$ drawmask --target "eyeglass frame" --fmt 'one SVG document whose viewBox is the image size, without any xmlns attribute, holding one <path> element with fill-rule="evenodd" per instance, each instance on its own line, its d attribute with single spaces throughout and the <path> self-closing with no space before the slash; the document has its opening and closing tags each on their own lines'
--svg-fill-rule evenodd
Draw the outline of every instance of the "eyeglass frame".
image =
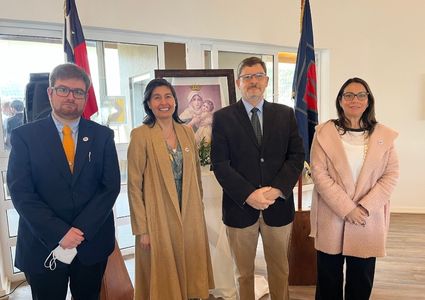
<svg viewBox="0 0 425 300">
<path fill-rule="evenodd" d="M 358 100 L 362 102 L 366 101 L 368 98 L 369 93 L 367 92 L 360 92 L 356 94 L 351 92 L 347 92 L 342 94 L 342 99 L 344 99 L 346 101 L 352 102 L 357 97 Z M 360 95 L 363 94 L 365 95 L 365 98 L 363 99 L 359 98 L 359 94 Z M 347 100 L 346 95 L 348 95 L 352 96 L 352 99 L 348 99 Z"/>
<path fill-rule="evenodd" d="M 254 77 L 258 80 L 265 80 L 263 79 L 268 78 L 267 74 L 263 72 L 257 72 L 259 73 L 249 74 L 240 75 L 238 78 L 244 81 L 249 81 L 253 79 Z"/>
<path fill-rule="evenodd" d="M 87 91 L 83 91 L 85 90 L 79 88 L 73 89 L 70 88 L 65 86 L 59 86 L 55 87 L 50 87 L 51 89 L 55 91 L 57 96 L 62 97 L 68 97 L 71 92 L 74 98 L 74 99 L 81 100 L 86 99 L 87 95 Z M 67 94 L 60 95 L 57 91 L 59 89 L 63 89 L 68 90 Z M 84 96 L 82 97 L 76 97 L 75 91 L 76 92 L 80 92 L 78 91 L 82 91 L 84 92 Z"/>
</svg>

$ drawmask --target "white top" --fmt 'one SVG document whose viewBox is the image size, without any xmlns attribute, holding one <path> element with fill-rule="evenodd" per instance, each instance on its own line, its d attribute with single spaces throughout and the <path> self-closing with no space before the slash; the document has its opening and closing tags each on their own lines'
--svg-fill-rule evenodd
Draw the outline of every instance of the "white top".
<svg viewBox="0 0 425 300">
<path fill-rule="evenodd" d="M 356 183 L 362 167 L 367 151 L 367 135 L 365 131 L 359 132 L 348 131 L 343 135 L 341 135 L 342 143 L 350 166 L 354 182 Z"/>
</svg>

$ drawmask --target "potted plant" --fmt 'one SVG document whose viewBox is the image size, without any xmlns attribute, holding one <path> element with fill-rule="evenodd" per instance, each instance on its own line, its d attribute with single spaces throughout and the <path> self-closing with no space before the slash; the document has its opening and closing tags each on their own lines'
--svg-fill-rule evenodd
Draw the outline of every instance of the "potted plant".
<svg viewBox="0 0 425 300">
<path fill-rule="evenodd" d="M 211 144 L 205 141 L 205 137 L 203 137 L 199 143 L 198 147 L 198 151 L 200 163 L 201 166 L 207 166 L 211 164 L 211 156 L 210 158 L 211 150 Z"/>
</svg>

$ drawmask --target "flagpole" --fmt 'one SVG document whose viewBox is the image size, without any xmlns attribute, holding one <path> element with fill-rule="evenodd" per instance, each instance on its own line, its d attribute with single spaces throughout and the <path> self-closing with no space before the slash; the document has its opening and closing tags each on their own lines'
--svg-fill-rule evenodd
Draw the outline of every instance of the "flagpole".
<svg viewBox="0 0 425 300">
<path fill-rule="evenodd" d="M 303 177 L 307 168 L 307 164 L 310 160 L 310 148 L 314 132 L 314 124 L 317 124 L 317 106 L 316 77 L 313 34 L 310 9 L 309 0 L 301 0 L 301 35 L 297 55 L 297 61 L 294 74 L 293 91 L 295 103 L 294 109 L 300 135 L 302 139 L 305 150 L 304 166 L 303 171 L 298 179 L 298 205 L 293 224 L 291 242 L 289 253 L 289 278 L 288 280 L 290 285 L 312 285 L 316 284 L 316 252 L 314 246 L 314 241 L 309 237 L 310 231 L 310 209 L 303 210 Z"/>
<path fill-rule="evenodd" d="M 302 173 L 299 177 L 298 182 L 298 206 L 297 210 L 300 211 L 302 211 Z"/>
</svg>

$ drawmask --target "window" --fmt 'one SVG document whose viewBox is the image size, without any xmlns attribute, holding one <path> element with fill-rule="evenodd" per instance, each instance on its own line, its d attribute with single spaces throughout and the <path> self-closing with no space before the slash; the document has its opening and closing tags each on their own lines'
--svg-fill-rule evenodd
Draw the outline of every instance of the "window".
<svg viewBox="0 0 425 300">
<path fill-rule="evenodd" d="M 146 84 L 154 77 L 153 73 L 154 69 L 158 68 L 157 46 L 105 42 L 97 44 L 103 45 L 104 65 L 105 75 L 103 75 L 104 80 L 99 80 L 98 100 L 100 109 L 96 121 L 109 127 L 114 130 L 116 143 L 128 143 L 131 129 L 141 125 L 145 114 L 142 103 L 143 99 L 143 94 Z"/>
<path fill-rule="evenodd" d="M 25 94 L 26 86 L 29 81 L 30 73 L 38 73 L 49 72 L 56 65 L 63 62 L 64 56 L 62 48 L 61 41 L 56 39 L 37 39 L 19 38 L 7 36 L 0 36 L 0 64 L 2 67 L 2 72 L 0 72 L 0 95 L 2 115 L 3 144 L 5 149 L 10 149 L 10 133 L 13 128 L 23 123 L 23 110 L 17 108 L 16 102 L 24 107 Z M 20 118 L 19 122 L 14 122 L 18 116 Z M 6 127 L 9 122 L 9 128 Z"/>
<path fill-rule="evenodd" d="M 279 77 L 278 86 L 278 94 L 276 98 L 275 97 L 276 102 L 287 105 L 287 106 L 294 107 L 294 102 L 292 98 L 292 87 L 295 69 L 296 61 L 296 53 L 284 52 L 280 52 L 278 55 L 278 79 Z"/>
<path fill-rule="evenodd" d="M 153 70 L 158 68 L 157 46 L 86 41 L 92 81 L 98 103 L 99 111 L 92 119 L 97 122 L 108 126 L 115 130 L 116 143 L 128 143 L 131 128 L 140 125 L 144 115 L 142 107 L 142 93 L 145 86 L 136 79 L 143 77 L 142 82 L 153 78 Z M 0 98 L 2 106 L 2 121 L 6 149 L 10 148 L 7 138 L 6 120 L 16 113 L 10 109 L 10 105 L 14 100 L 25 101 L 25 91 L 31 73 L 49 73 L 56 65 L 65 62 L 61 39 L 22 38 L 10 36 L 0 36 L 0 63 L 2 70 L 0 77 Z"/>
</svg>

